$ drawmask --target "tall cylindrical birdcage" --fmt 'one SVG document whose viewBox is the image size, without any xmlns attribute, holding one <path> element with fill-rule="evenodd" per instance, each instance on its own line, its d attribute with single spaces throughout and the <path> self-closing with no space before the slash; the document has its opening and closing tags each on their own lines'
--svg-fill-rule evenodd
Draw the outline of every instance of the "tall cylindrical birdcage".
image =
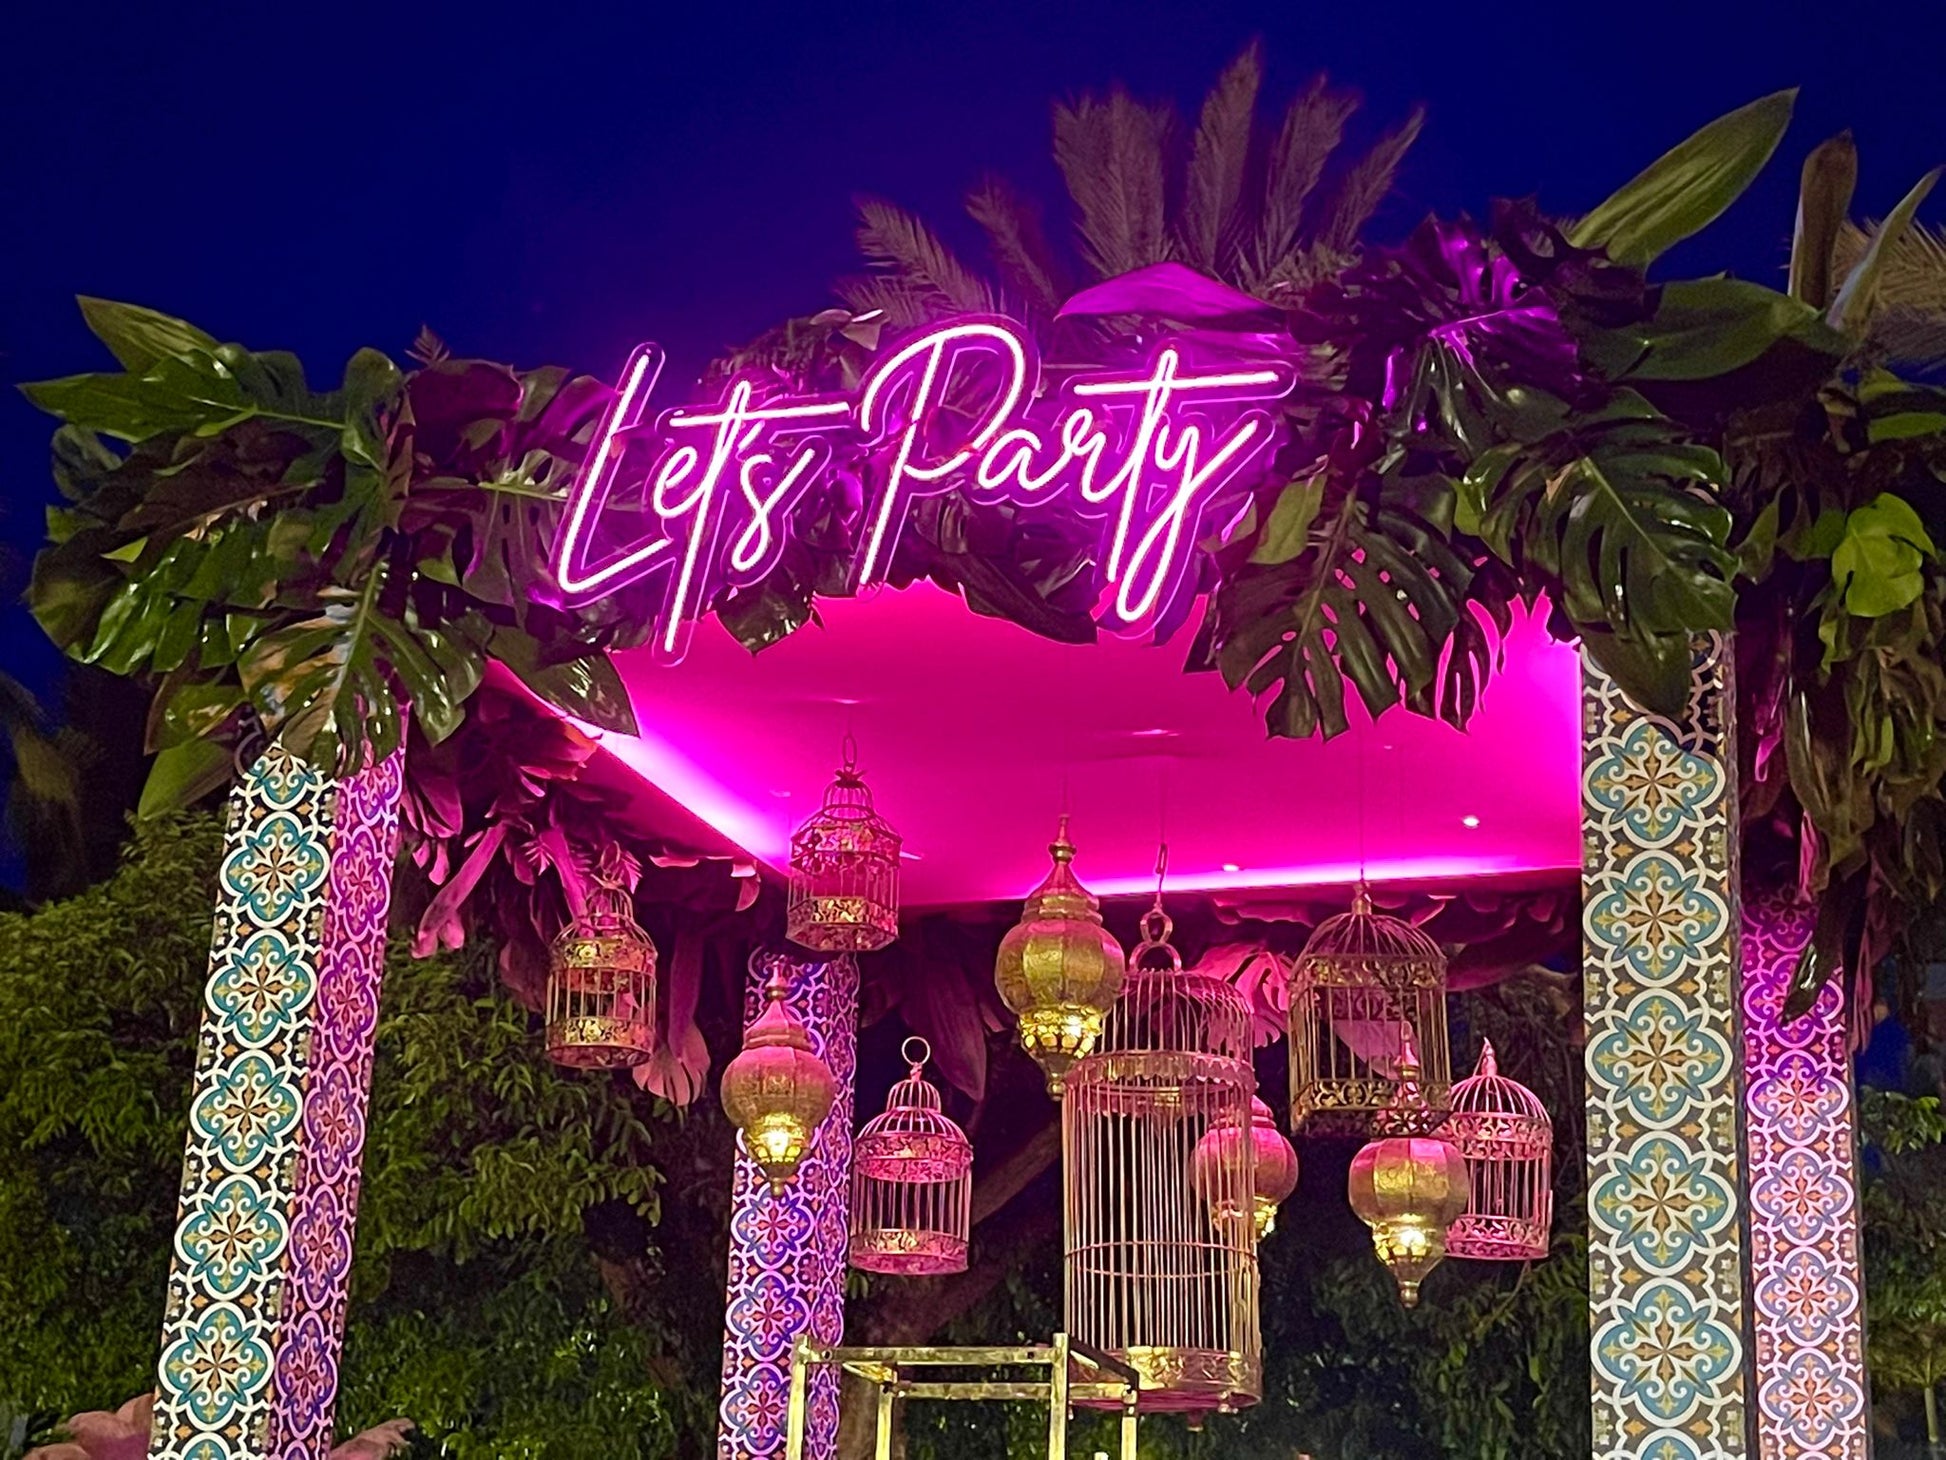
<svg viewBox="0 0 1946 1460">
<path fill-rule="evenodd" d="M 1197 1161 L 1198 1147 L 1211 1132 L 1249 1131 L 1254 1083 L 1250 1010 L 1239 990 L 1222 978 L 1186 970 L 1168 940 L 1172 927 L 1158 900 L 1143 922 L 1122 994 L 1106 1020 L 1099 1045 L 1069 1071 L 1063 1107 L 1066 1330 L 1076 1339 L 1125 1362 L 1140 1375 L 1143 1409 L 1190 1411 L 1237 1408 L 1257 1402 L 1262 1390 L 1253 1163 Z"/>
<path fill-rule="evenodd" d="M 1352 910 L 1321 922 L 1295 962 L 1291 976 L 1288 1020 L 1292 1129 L 1315 1135 L 1366 1135 L 1376 1114 L 1395 1104 L 1400 1055 L 1409 1046 L 1418 1050 L 1427 1133 L 1444 1118 L 1451 1080 L 1445 999 L 1446 957 L 1437 942 L 1405 920 L 1374 911 L 1368 888 L 1358 885 Z"/>
<path fill-rule="evenodd" d="M 853 1143 L 853 1189 L 849 1251 L 850 1265 L 861 1270 L 902 1275 L 938 1275 L 966 1270 L 970 1228 L 972 1146 L 960 1127 L 943 1113 L 939 1092 L 921 1074 L 931 1050 L 924 1039 L 913 1037 L 901 1049 L 909 1065 L 909 1076 L 893 1086 L 884 1111 L 863 1128 Z"/>
<path fill-rule="evenodd" d="M 545 1048 L 550 1059 L 565 1066 L 588 1069 L 613 1069 L 638 1065 L 650 1059 L 654 1049 L 656 976 L 656 947 L 635 919 L 629 892 L 610 876 L 598 878 L 582 909 L 553 940 L 545 992 Z"/>
<path fill-rule="evenodd" d="M 1499 1074 L 1492 1043 L 1484 1042 L 1476 1074 L 1453 1085 L 1450 1114 L 1440 1134 L 1466 1158 L 1470 1181 L 1470 1199 L 1465 1213 L 1452 1224 L 1445 1243 L 1449 1256 L 1492 1261 L 1525 1261 L 1543 1259 L 1548 1253 L 1552 1215 L 1552 1123 L 1542 1102 L 1522 1084 Z"/>
<path fill-rule="evenodd" d="M 902 839 L 888 821 L 875 810 L 871 794 L 856 766 L 856 747 L 847 735 L 844 765 L 827 789 L 821 808 L 795 830 L 791 843 L 786 933 L 798 945 L 824 952 L 868 952 L 884 948 L 896 940 L 899 914 L 899 869 Z"/>
</svg>

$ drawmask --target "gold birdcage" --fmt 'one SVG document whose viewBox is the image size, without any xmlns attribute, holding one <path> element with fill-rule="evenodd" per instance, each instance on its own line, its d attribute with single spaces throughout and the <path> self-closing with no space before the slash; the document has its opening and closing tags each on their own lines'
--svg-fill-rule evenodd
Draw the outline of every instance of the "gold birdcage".
<svg viewBox="0 0 1946 1460">
<path fill-rule="evenodd" d="M 972 1147 L 961 1128 L 943 1113 L 939 1092 L 921 1075 L 931 1050 L 924 1039 L 912 1037 L 901 1048 L 909 1066 L 909 1076 L 892 1087 L 885 1111 L 862 1128 L 852 1147 L 854 1169 L 849 1258 L 853 1268 L 898 1275 L 938 1275 L 966 1270 L 970 1230 Z"/>
<path fill-rule="evenodd" d="M 1466 1211 L 1452 1223 L 1445 1242 L 1449 1256 L 1488 1261 L 1525 1261 L 1543 1259 L 1548 1253 L 1553 1204 L 1551 1167 L 1552 1123 L 1541 1101 L 1523 1085 L 1498 1073 L 1496 1055 L 1490 1042 L 1484 1042 L 1476 1073 L 1452 1086 L 1450 1115 L 1440 1133 L 1467 1161 L 1471 1195 Z"/>
<path fill-rule="evenodd" d="M 801 946 L 822 952 L 870 952 L 886 947 L 897 938 L 901 837 L 874 808 L 871 794 L 856 766 L 856 745 L 846 736 L 844 765 L 828 788 L 821 808 L 794 832 L 791 845 L 786 935 Z"/>
<path fill-rule="evenodd" d="M 553 940 L 545 996 L 545 1051 L 553 1062 L 574 1068 L 611 1069 L 638 1065 L 650 1059 L 654 1046 L 656 948 L 634 918 L 628 891 L 604 880 L 591 891 L 584 908 Z"/>
<path fill-rule="evenodd" d="M 1253 1162 L 1195 1162 L 1199 1145 L 1211 1131 L 1241 1133 L 1250 1129 L 1253 1082 L 1250 1008 L 1235 986 L 1216 976 L 1183 970 L 1159 896 L 1143 922 L 1120 1000 L 1109 1013 L 1096 1051 L 1078 1060 L 1068 1075 L 1063 1107 L 1066 1328 L 1079 1340 L 1132 1367 L 1141 1377 L 1140 1405 L 1144 1410 L 1224 1411 L 1257 1402 L 1262 1390 Z"/>
<path fill-rule="evenodd" d="M 1408 1045 L 1418 1050 L 1425 1134 L 1443 1120 L 1451 1081 L 1445 1000 L 1446 958 L 1436 942 L 1407 921 L 1374 911 L 1368 889 L 1360 882 L 1351 911 L 1325 920 L 1315 931 L 1292 968 L 1288 1020 L 1292 1129 L 1316 1135 L 1365 1135 L 1372 1127 L 1372 1117 L 1395 1104 L 1400 1057 Z"/>
</svg>

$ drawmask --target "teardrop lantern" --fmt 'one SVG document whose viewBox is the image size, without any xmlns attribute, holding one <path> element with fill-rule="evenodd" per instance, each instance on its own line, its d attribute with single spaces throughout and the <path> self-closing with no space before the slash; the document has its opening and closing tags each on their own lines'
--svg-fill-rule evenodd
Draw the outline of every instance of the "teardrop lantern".
<svg viewBox="0 0 1946 1460">
<path fill-rule="evenodd" d="M 1127 966 L 1122 948 L 1103 925 L 1098 901 L 1076 878 L 1072 865 L 1076 850 L 1068 837 L 1068 818 L 1063 814 L 1050 853 L 1054 864 L 1044 881 L 1026 898 L 1021 919 L 1003 938 L 997 957 L 995 983 L 1003 1002 L 1017 1016 L 1020 1045 L 1043 1069 L 1050 1095 L 1060 1099 L 1069 1067 L 1096 1047 L 1108 1012 L 1123 988 Z"/>
<path fill-rule="evenodd" d="M 589 1069 L 615 1069 L 643 1064 L 653 1053 L 657 954 L 655 946 L 633 916 L 631 900 L 617 868 L 602 868 L 581 912 L 552 941 L 545 995 L 545 1048 L 550 1059 L 564 1066 Z"/>
<path fill-rule="evenodd" d="M 1547 1257 L 1552 1217 L 1552 1123 L 1542 1102 L 1522 1084 L 1499 1074 L 1492 1044 L 1484 1041 L 1476 1074 L 1453 1085 L 1450 1115 L 1441 1133 L 1467 1161 L 1471 1196 L 1467 1209 L 1453 1224 L 1445 1241 L 1449 1256 L 1489 1261 L 1529 1261 Z"/>
<path fill-rule="evenodd" d="M 741 1051 L 724 1070 L 721 1082 L 722 1108 L 739 1131 L 745 1148 L 777 1194 L 793 1179 L 835 1097 L 835 1079 L 827 1064 L 812 1051 L 808 1031 L 787 1005 L 786 959 L 758 954 L 752 956 L 752 971 L 767 969 L 767 1004 L 747 1029 Z"/>
<path fill-rule="evenodd" d="M 787 937 L 802 946 L 821 952 L 869 952 L 888 946 L 898 936 L 900 836 L 874 808 L 871 794 L 856 766 L 856 744 L 846 736 L 844 765 L 836 774 L 820 809 L 796 830 L 791 841 Z"/>
<path fill-rule="evenodd" d="M 1416 1054 L 1409 1041 L 1399 1057 L 1397 1099 L 1373 1117 L 1377 1135 L 1354 1156 L 1348 1179 L 1348 1199 L 1354 1211 L 1371 1230 L 1376 1254 L 1394 1277 L 1405 1307 L 1416 1307 L 1422 1281 L 1445 1256 L 1447 1231 L 1466 1209 L 1469 1195 L 1467 1163 L 1454 1146 L 1439 1136 L 1423 1135 L 1430 1112 L 1420 1085 Z"/>
<path fill-rule="evenodd" d="M 1144 921 L 1122 994 L 1106 1019 L 1097 1049 L 1073 1063 L 1063 1101 L 1065 1313 L 1068 1334 L 1137 1370 L 1142 1410 L 1226 1411 L 1254 1404 L 1263 1392 L 1252 1162 L 1206 1160 L 1198 1181 L 1195 1152 L 1212 1131 L 1240 1134 L 1250 1129 L 1254 1082 L 1250 1007 L 1233 983 L 1207 973 L 1183 970 L 1159 896 Z"/>
<path fill-rule="evenodd" d="M 1445 1003 L 1446 959 L 1438 944 L 1412 924 L 1374 910 L 1368 888 L 1359 883 L 1351 911 L 1321 922 L 1296 960 L 1291 977 L 1288 1021 L 1292 1128 L 1312 1134 L 1366 1135 L 1374 1116 L 1393 1104 L 1399 1088 L 1395 1078 L 1403 1050 L 1409 1045 L 1419 1052 L 1419 1085 L 1425 1101 L 1419 1133 L 1429 1133 L 1443 1118 L 1451 1080 Z"/>
<path fill-rule="evenodd" d="M 939 1092 L 921 1074 L 931 1050 L 924 1039 L 912 1037 L 901 1048 L 909 1066 L 909 1076 L 892 1087 L 884 1112 L 865 1125 L 853 1145 L 854 1174 L 849 1251 L 850 1265 L 861 1270 L 899 1275 L 938 1275 L 966 1270 L 970 1228 L 972 1146 L 959 1126 L 943 1113 Z"/>
<path fill-rule="evenodd" d="M 1256 1238 L 1260 1241 L 1273 1231 L 1278 1208 L 1296 1189 L 1300 1174 L 1297 1154 L 1291 1143 L 1277 1127 L 1270 1107 L 1260 1098 L 1252 1096 L 1247 1135 L 1234 1126 L 1212 1126 L 1199 1141 L 1192 1158 L 1191 1175 L 1195 1189 L 1209 1205 L 1212 1222 L 1219 1226 L 1235 1218 L 1238 1210 L 1228 1204 L 1244 1186 L 1237 1172 L 1244 1163 L 1251 1165 L 1251 1215 Z"/>
</svg>

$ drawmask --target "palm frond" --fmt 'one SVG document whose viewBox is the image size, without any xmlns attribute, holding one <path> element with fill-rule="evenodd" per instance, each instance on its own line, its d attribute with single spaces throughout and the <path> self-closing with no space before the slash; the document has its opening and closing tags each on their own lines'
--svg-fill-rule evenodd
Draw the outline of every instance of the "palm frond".
<svg viewBox="0 0 1946 1460">
<path fill-rule="evenodd" d="M 882 200 L 859 199 L 858 245 L 872 267 L 905 291 L 915 303 L 941 313 L 951 310 L 985 313 L 1003 313 L 999 299 L 986 282 L 964 266 L 926 224 L 915 215 Z"/>
<path fill-rule="evenodd" d="M 1268 161 L 1260 222 L 1255 243 L 1254 269 L 1259 276 L 1269 277 L 1297 244 L 1306 204 L 1343 137 L 1344 126 L 1359 104 L 1355 96 L 1329 91 L 1322 75 L 1288 109 Z"/>
<path fill-rule="evenodd" d="M 1186 261 L 1207 271 L 1215 272 L 1234 235 L 1249 155 L 1255 108 L 1263 72 L 1261 46 L 1254 41 L 1231 63 L 1203 103 L 1186 176 L 1179 241 Z"/>
<path fill-rule="evenodd" d="M 904 329 L 928 323 L 940 314 L 937 294 L 929 289 L 917 287 L 909 280 L 888 274 L 852 275 L 837 282 L 833 291 L 853 314 L 882 313 L 887 324 L 896 329 Z"/>
<path fill-rule="evenodd" d="M 1946 228 L 1931 228 L 1915 221 L 1890 249 L 1877 285 L 1878 299 L 1884 307 L 1928 314 L 1946 314 Z M 1873 220 L 1864 226 L 1848 221 L 1839 230 L 1834 251 L 1834 274 L 1840 278 L 1849 273 L 1862 258 L 1879 224 Z"/>
<path fill-rule="evenodd" d="M 1086 262 L 1103 278 L 1166 260 L 1171 251 L 1165 218 L 1164 150 L 1174 120 L 1168 109 L 1144 107 L 1118 88 L 1106 101 L 1087 96 L 1070 105 L 1055 107 L 1054 153 L 1076 208 L 1079 239 Z"/>
<path fill-rule="evenodd" d="M 1044 232 L 1037 208 L 1003 179 L 989 173 L 967 198 L 967 212 L 984 232 L 1004 284 L 1033 307 L 1051 314 L 1069 292 Z"/>
<path fill-rule="evenodd" d="M 1360 233 L 1391 191 L 1400 165 L 1419 134 L 1425 121 L 1424 107 L 1417 107 L 1402 124 L 1385 134 L 1345 176 L 1318 237 L 1324 247 L 1339 253 L 1351 253 Z"/>
</svg>

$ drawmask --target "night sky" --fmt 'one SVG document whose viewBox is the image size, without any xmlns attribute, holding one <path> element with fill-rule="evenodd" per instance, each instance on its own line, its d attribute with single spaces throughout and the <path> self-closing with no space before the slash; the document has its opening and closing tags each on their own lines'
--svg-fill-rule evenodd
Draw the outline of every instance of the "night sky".
<svg viewBox="0 0 1946 1460">
<path fill-rule="evenodd" d="M 1048 153 L 1050 100 L 1115 83 L 1192 108 L 1223 65 L 1254 35 L 1265 39 L 1273 106 L 1320 70 L 1366 95 L 1360 142 L 1423 100 L 1431 116 L 1380 231 L 1401 234 L 1428 210 L 1483 212 L 1491 196 L 1535 193 L 1559 212 L 1586 208 L 1700 123 L 1763 92 L 1802 85 L 1796 125 L 1759 188 L 1675 264 L 1775 281 L 1791 227 L 1797 165 L 1809 146 L 1848 125 L 1862 148 L 1861 213 L 1879 214 L 1946 151 L 1946 0 L 1879 0 L 1867 5 L 1497 3 L 1063 4 L 1017 0 L 813 6 L 496 4 L 39 6 L 15 14 L 1 92 L 0 204 L 8 260 L 0 286 L 0 368 L 9 384 L 106 365 L 71 303 L 78 292 L 132 300 L 187 317 L 222 338 L 297 351 L 327 385 L 361 344 L 400 355 L 424 321 L 462 353 L 612 374 L 638 339 L 659 338 L 682 374 L 784 317 L 825 306 L 831 279 L 854 269 L 850 198 L 878 193 L 957 227 L 958 198 L 988 167 L 1010 176 L 1060 213 L 1062 196 Z M 11 389 L 0 400 L 1 667 L 51 692 L 57 658 L 16 601 L 49 497 L 45 421 Z"/>
</svg>

